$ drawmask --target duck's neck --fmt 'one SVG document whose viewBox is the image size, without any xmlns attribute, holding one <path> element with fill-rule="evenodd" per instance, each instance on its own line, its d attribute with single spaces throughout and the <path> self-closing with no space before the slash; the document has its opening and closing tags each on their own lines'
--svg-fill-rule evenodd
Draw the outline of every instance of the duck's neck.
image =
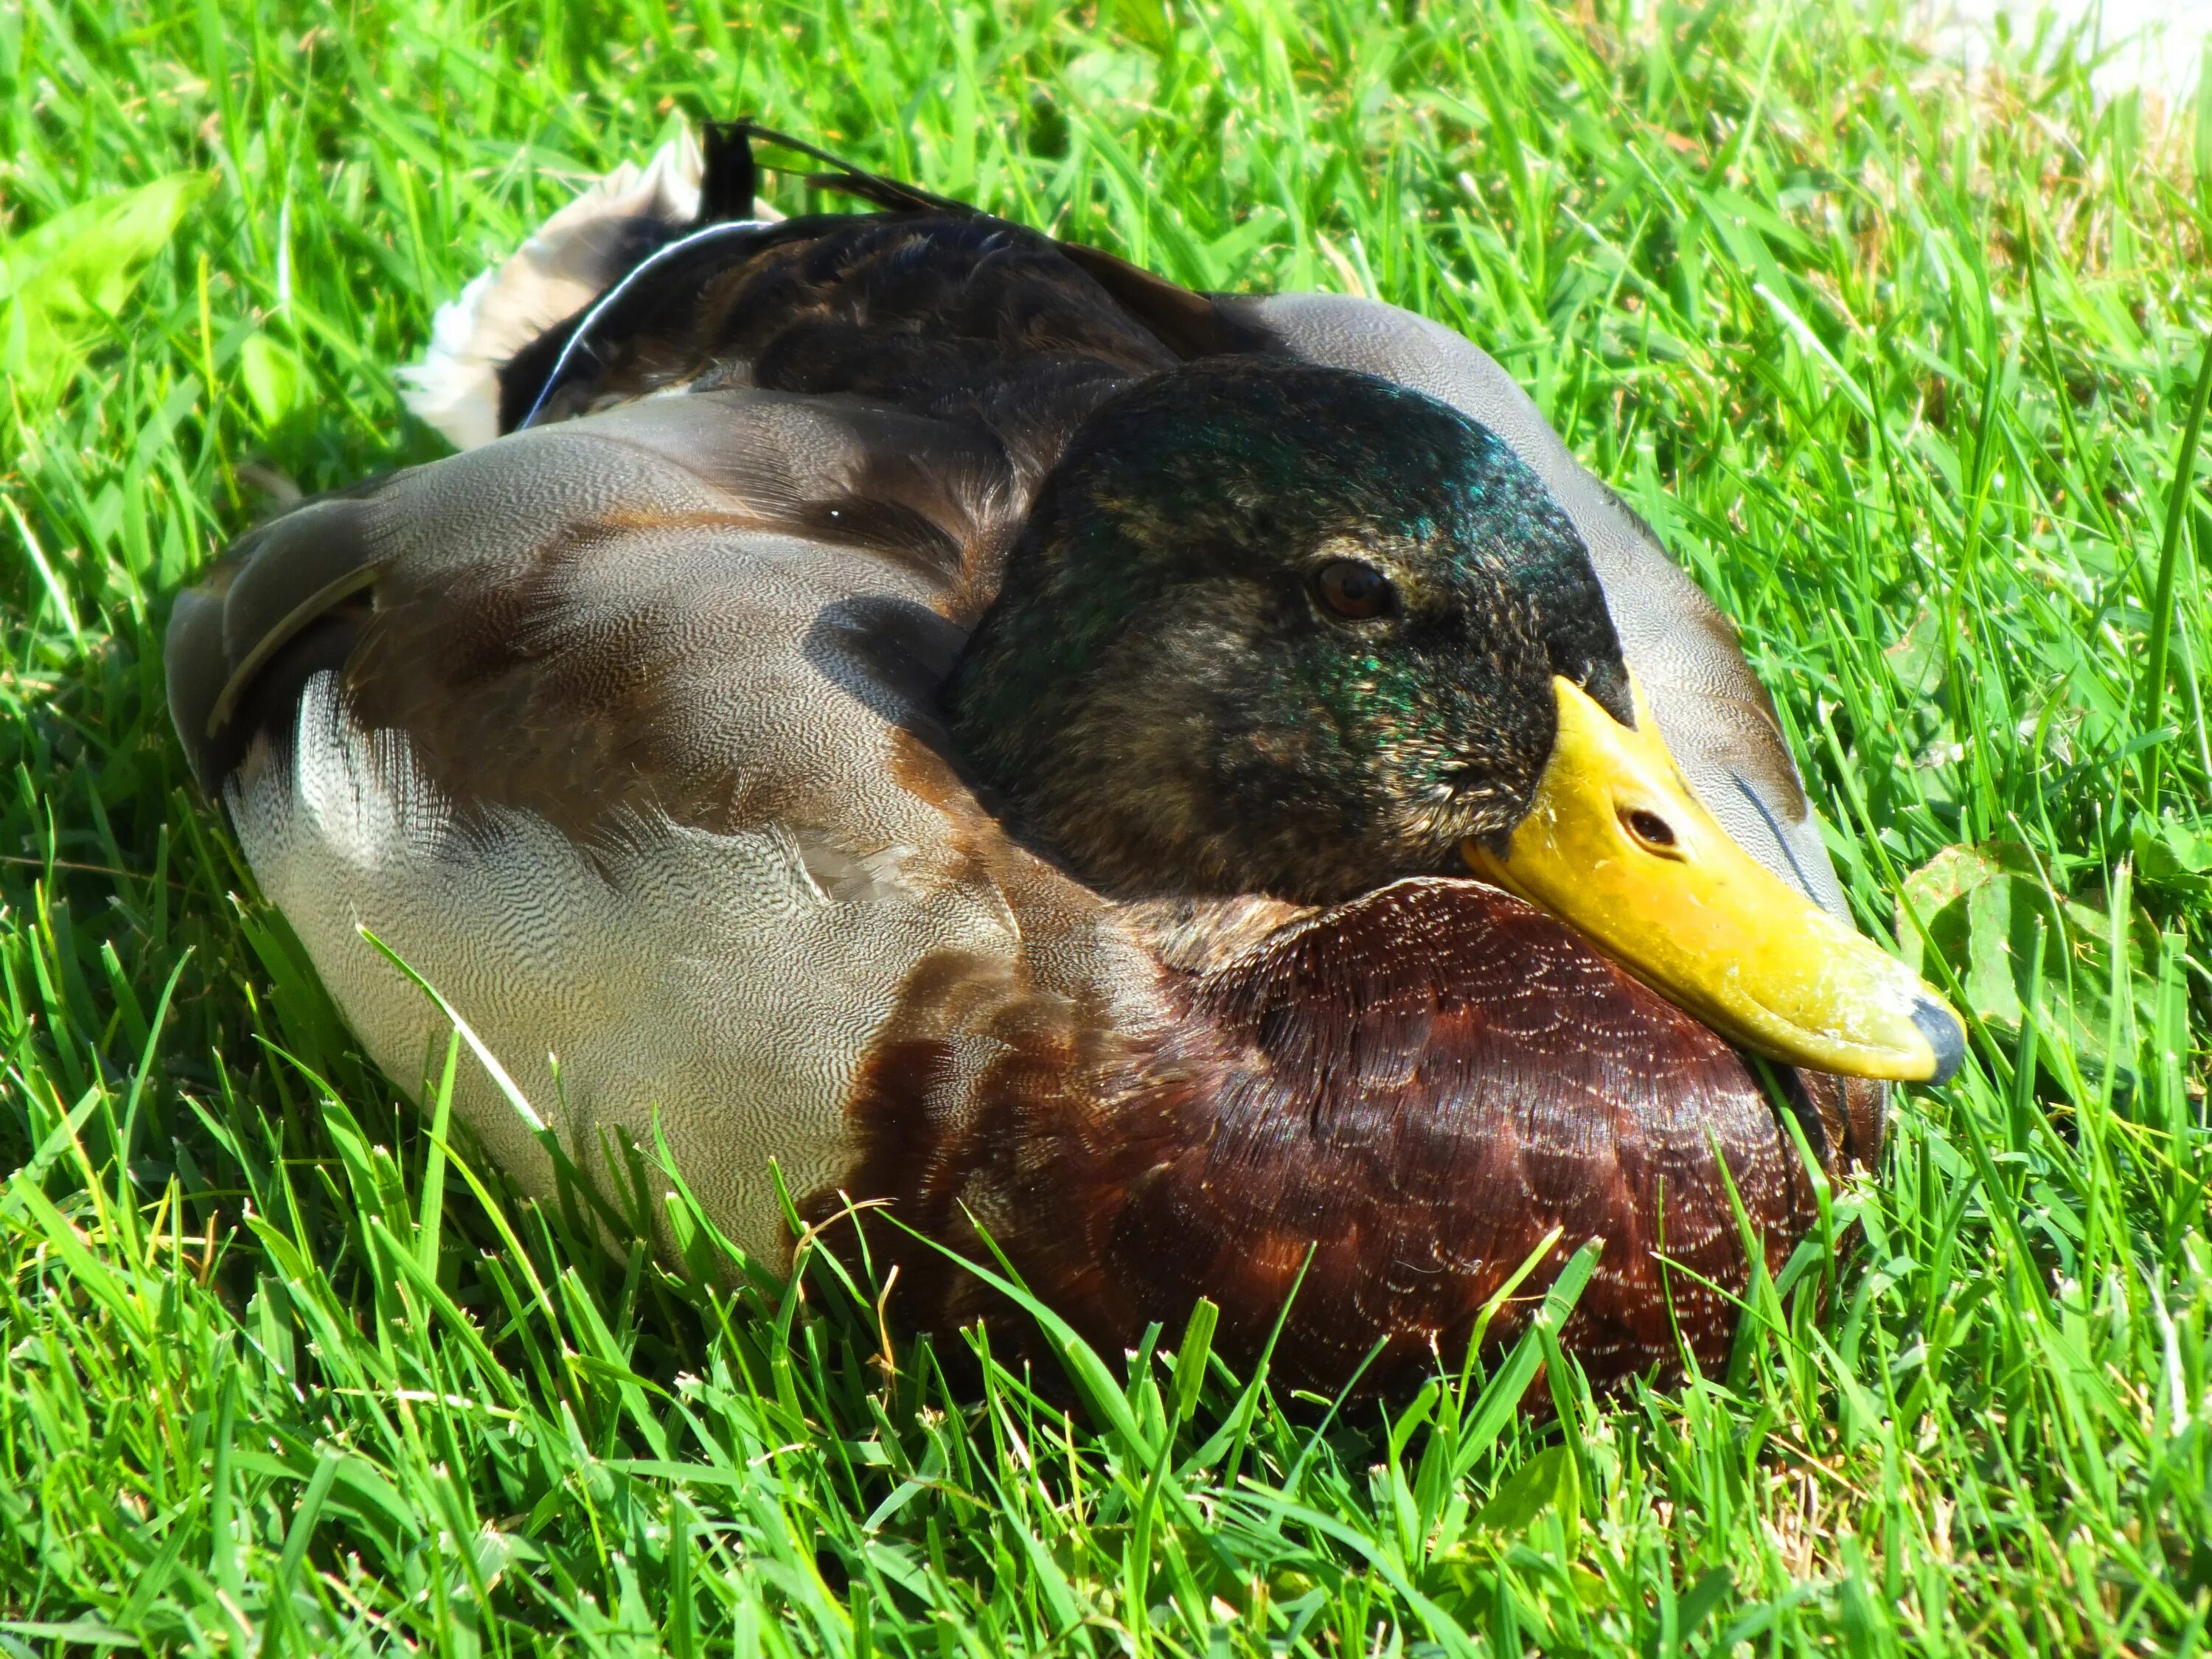
<svg viewBox="0 0 2212 1659">
<path fill-rule="evenodd" d="M 1267 887 L 1253 871 L 1247 816 L 1206 784 L 1206 755 L 1218 734 L 1240 729 L 1239 699 L 1249 700 L 1249 674 L 1165 635 L 1128 629 L 1125 617 L 1143 605 L 1140 592 L 1115 591 L 1116 571 L 1134 585 L 1145 578 L 1121 525 L 1103 514 L 1067 513 L 1048 494 L 1008 558 L 1000 592 L 973 632 L 947 685 L 943 704 L 955 753 L 983 788 L 994 813 L 1029 845 L 1071 870 L 1089 887 L 1118 899 L 1194 895 L 1222 896 Z M 1163 708 L 1161 687 L 1176 687 L 1175 707 Z"/>
<path fill-rule="evenodd" d="M 1588 1366 L 1599 1382 L 1679 1358 L 1655 1249 L 1676 1264 L 1673 1313 L 1700 1364 L 1725 1358 L 1735 1310 L 1713 1286 L 1740 1285 L 1746 1267 L 1712 1152 L 1717 1147 L 1777 1267 L 1812 1216 L 1810 1191 L 1759 1086 L 1734 1050 L 1537 911 L 1474 882 L 1425 878 L 1270 927 L 1250 907 L 1220 906 L 1221 946 L 1203 945 L 1204 906 L 1181 919 L 1187 968 L 1157 968 L 1157 1019 L 1134 1024 L 1078 997 L 1008 994 L 979 1029 L 953 1002 L 974 992 L 947 979 L 944 1008 L 921 1010 L 872 1057 L 851 1112 L 866 1152 L 842 1189 L 854 1199 L 886 1199 L 896 1219 L 984 1263 L 979 1222 L 1031 1287 L 1105 1350 L 1133 1345 L 1151 1321 L 1176 1331 L 1201 1293 L 1221 1305 L 1224 1352 L 1254 1353 L 1297 1289 L 1274 1364 L 1298 1382 L 1340 1384 L 1379 1342 L 1376 1383 L 1465 1340 L 1479 1311 L 1556 1228 L 1561 1231 L 1533 1291 L 1587 1237 L 1607 1239 L 1602 1269 L 1580 1304 Z M 898 1302 L 908 1323 L 945 1329 L 1006 1308 L 928 1246 L 887 1225 L 871 1229 L 877 1273 L 900 1268 Z M 1825 1109 L 1808 1118 L 1814 1146 L 1844 1151 L 1846 1117 Z M 1493 1340 L 1517 1328 L 1519 1303 L 1491 1323 Z M 823 1197 L 809 1218 L 835 1214 L 842 1200 Z"/>
</svg>

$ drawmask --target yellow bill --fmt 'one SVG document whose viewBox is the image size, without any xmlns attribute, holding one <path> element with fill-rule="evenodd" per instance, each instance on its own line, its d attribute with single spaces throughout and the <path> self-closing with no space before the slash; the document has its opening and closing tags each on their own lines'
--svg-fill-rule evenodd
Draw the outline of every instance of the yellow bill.
<svg viewBox="0 0 2212 1659">
<path fill-rule="evenodd" d="M 1528 811 L 1500 854 L 1471 839 L 1462 852 L 1474 872 L 1569 923 L 1662 994 L 1734 1042 L 1782 1062 L 1869 1079 L 1942 1081 L 1964 1055 L 1964 1027 L 1947 1003 L 1911 971 L 1752 859 L 1698 802 L 1660 737 L 1638 687 L 1634 691 L 1638 728 L 1625 728 L 1577 686 L 1562 678 L 1553 681 L 1559 718 L 1558 740 Z"/>
</svg>

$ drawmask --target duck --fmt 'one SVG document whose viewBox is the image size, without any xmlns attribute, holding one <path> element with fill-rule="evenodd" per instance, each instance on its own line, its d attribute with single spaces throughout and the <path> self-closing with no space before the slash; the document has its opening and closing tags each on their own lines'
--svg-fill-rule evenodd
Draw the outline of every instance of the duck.
<svg viewBox="0 0 2212 1659">
<path fill-rule="evenodd" d="M 641 1147 L 748 1261 L 787 1272 L 798 1237 L 860 1248 L 907 1329 L 1024 1325 L 978 1263 L 995 1264 L 1104 1352 L 1214 1304 L 1217 1351 L 1311 1389 L 1391 1388 L 1513 1337 L 1576 1250 L 1599 1254 L 1559 1339 L 1599 1389 L 1724 1361 L 1754 1262 L 1776 1270 L 1814 1227 L 1825 1184 L 1876 1167 L 1892 1083 L 1943 1079 L 1962 1057 L 1964 1028 L 1941 996 L 1856 930 L 1773 708 L 1728 621 L 1487 354 L 1448 327 L 1364 296 L 1197 293 L 1123 260 L 734 122 L 610 174 L 441 313 L 409 398 L 459 453 L 306 501 L 249 532 L 174 604 L 165 644 L 170 704 L 185 752 L 368 1058 L 420 1100 L 460 1018 L 497 1064 L 464 1058 L 452 1111 L 526 1193 L 553 1190 L 549 1136 L 610 1189 Z M 832 210 L 781 216 L 760 201 L 758 145 L 802 156 Z"/>
</svg>

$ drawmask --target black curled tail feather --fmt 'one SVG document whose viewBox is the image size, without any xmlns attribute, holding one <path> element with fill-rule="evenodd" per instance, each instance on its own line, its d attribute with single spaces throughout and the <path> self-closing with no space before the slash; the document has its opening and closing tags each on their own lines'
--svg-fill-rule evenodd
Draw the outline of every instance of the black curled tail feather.
<svg viewBox="0 0 2212 1659">
<path fill-rule="evenodd" d="M 747 216 L 757 166 L 750 149 L 753 140 L 794 152 L 826 165 L 835 171 L 809 175 L 809 182 L 821 188 L 858 198 L 885 210 L 942 213 L 964 216 L 981 216 L 975 207 L 866 170 L 808 143 L 744 118 L 731 124 L 709 124 L 705 155 L 706 175 L 702 200 L 702 223 L 720 216 Z M 726 192 L 716 189 L 717 162 L 728 169 L 731 184 Z M 708 210 L 708 201 L 720 203 L 728 199 L 733 205 L 720 216 Z M 746 192 L 742 208 L 735 205 L 737 187 L 741 179 Z"/>
<path fill-rule="evenodd" d="M 758 168 L 750 148 L 751 126 L 746 121 L 705 123 L 702 146 L 703 166 L 697 224 L 702 226 L 727 221 L 752 218 L 757 194 Z"/>
</svg>

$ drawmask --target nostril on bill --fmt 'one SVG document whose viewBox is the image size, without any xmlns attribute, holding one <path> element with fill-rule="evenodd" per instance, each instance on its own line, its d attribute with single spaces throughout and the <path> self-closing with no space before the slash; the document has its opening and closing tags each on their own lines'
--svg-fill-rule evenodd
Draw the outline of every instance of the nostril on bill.
<svg viewBox="0 0 2212 1659">
<path fill-rule="evenodd" d="M 1675 844 L 1676 836 L 1672 826 L 1658 815 L 1642 809 L 1632 809 L 1623 814 L 1624 821 L 1631 834 L 1648 845 L 1656 848 L 1670 848 Z"/>
</svg>

